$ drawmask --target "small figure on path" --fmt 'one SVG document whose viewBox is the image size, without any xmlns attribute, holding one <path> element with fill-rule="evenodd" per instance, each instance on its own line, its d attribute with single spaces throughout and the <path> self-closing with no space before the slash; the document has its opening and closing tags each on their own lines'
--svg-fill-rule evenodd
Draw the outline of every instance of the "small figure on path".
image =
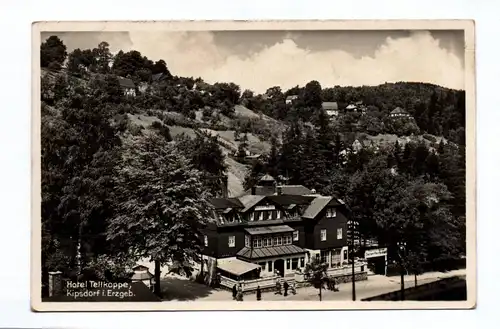
<svg viewBox="0 0 500 329">
<path fill-rule="evenodd" d="M 288 295 L 288 291 L 289 285 L 287 281 L 285 280 L 283 285 L 284 289 L 284 296 L 286 297 Z"/>
<path fill-rule="evenodd" d="M 243 294 L 241 282 L 238 286 L 237 291 L 238 289 L 236 299 L 238 301 L 243 301 Z"/>
<path fill-rule="evenodd" d="M 296 295 L 296 285 L 295 281 L 292 281 L 292 282 L 290 286 L 291 293 L 294 295 Z"/>
<path fill-rule="evenodd" d="M 232 289 L 233 300 L 236 300 L 237 292 L 237 285 L 235 284 Z"/>
<path fill-rule="evenodd" d="M 279 279 L 276 282 L 276 294 L 282 295 L 280 294 L 282 294 L 281 291 L 281 283 Z"/>
<path fill-rule="evenodd" d="M 261 290 L 259 285 L 257 288 L 256 295 L 257 302 L 258 301 L 262 300 L 261 299 Z"/>
</svg>

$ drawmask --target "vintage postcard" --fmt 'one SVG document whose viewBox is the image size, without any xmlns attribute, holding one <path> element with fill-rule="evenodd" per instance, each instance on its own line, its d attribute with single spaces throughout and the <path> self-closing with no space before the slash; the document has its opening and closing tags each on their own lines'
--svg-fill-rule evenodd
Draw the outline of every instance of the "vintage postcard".
<svg viewBox="0 0 500 329">
<path fill-rule="evenodd" d="M 475 38 L 473 21 L 451 20 L 350 21 L 186 21 L 164 22 L 38 22 L 33 24 L 33 91 L 32 309 L 43 311 L 390 309 L 473 308 L 476 304 L 475 139 Z"/>
</svg>

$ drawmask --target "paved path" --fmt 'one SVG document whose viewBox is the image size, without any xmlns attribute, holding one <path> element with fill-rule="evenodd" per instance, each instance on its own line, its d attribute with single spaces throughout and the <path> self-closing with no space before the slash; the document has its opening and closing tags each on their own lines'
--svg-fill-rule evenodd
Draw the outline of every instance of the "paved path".
<svg viewBox="0 0 500 329">
<path fill-rule="evenodd" d="M 400 276 L 389 277 L 378 275 L 368 276 L 368 280 L 356 282 L 356 296 L 358 301 L 364 298 L 370 297 L 398 290 L 400 289 Z M 286 297 L 282 295 L 278 295 L 273 292 L 268 292 L 262 293 L 262 300 L 275 301 L 315 301 L 319 300 L 318 294 L 319 290 L 312 287 L 305 287 L 297 289 L 297 295 L 290 295 Z M 339 284 L 339 291 L 335 292 L 327 290 L 322 290 L 322 300 L 352 300 L 352 283 Z M 207 287 L 200 285 L 204 292 L 198 295 L 197 301 L 225 301 L 232 300 L 231 292 L 219 289 L 212 289 L 207 292 Z M 445 273 L 437 272 L 426 273 L 417 277 L 417 285 L 428 283 L 444 278 L 460 275 L 465 275 L 466 271 L 463 269 Z M 414 286 L 414 275 L 405 276 L 405 288 L 409 288 Z M 255 294 L 250 295 L 245 295 L 244 301 L 255 301 Z M 199 284 L 192 282 L 190 286 Z M 175 297 L 169 300 L 176 300 Z"/>
</svg>

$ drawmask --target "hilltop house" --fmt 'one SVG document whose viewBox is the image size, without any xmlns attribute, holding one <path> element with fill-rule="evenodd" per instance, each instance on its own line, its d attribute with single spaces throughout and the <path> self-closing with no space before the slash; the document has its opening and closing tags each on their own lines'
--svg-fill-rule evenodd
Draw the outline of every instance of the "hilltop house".
<svg viewBox="0 0 500 329">
<path fill-rule="evenodd" d="M 130 79 L 128 78 L 118 77 L 118 79 L 120 86 L 123 91 L 125 96 L 136 96 L 136 90 L 134 82 Z"/>
<path fill-rule="evenodd" d="M 356 101 L 358 102 L 351 103 L 345 108 L 346 112 L 358 112 L 365 115 L 367 107 L 364 105 L 362 101 Z"/>
<path fill-rule="evenodd" d="M 290 95 L 289 97 L 288 95 L 285 101 L 286 104 L 292 104 L 296 99 L 297 101 L 298 96 L 296 95 Z"/>
<path fill-rule="evenodd" d="M 392 118 L 397 118 L 402 117 L 411 118 L 412 116 L 405 110 L 399 107 L 398 107 L 391 111 L 390 116 Z"/>
<path fill-rule="evenodd" d="M 329 265 L 328 275 L 347 281 L 351 278 L 348 266 L 347 225 L 347 212 L 343 201 L 331 196 L 322 196 L 301 185 L 279 185 L 272 176 L 266 175 L 256 185 L 239 197 L 211 199 L 211 203 L 214 207 L 213 220 L 205 227 L 203 240 L 204 244 L 203 254 L 204 264 L 214 264 L 223 287 L 232 288 L 235 283 L 242 283 L 244 291 L 253 291 L 258 285 L 263 289 L 273 288 L 277 278 L 283 277 L 287 280 L 294 280 L 299 283 L 304 281 L 303 271 L 307 263 L 316 258 Z M 356 280 L 366 278 L 366 272 L 362 263 L 356 263 Z"/>
<path fill-rule="evenodd" d="M 327 114 L 327 115 L 331 117 L 336 116 L 334 117 L 338 116 L 339 113 L 338 108 L 338 103 L 336 102 L 323 102 L 322 105 L 323 111 L 324 109 Z"/>
</svg>

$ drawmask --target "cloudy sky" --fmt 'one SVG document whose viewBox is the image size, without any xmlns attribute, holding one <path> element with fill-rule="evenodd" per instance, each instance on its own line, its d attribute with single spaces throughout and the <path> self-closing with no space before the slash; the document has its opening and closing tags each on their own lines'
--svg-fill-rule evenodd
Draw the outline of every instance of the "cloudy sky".
<svg viewBox="0 0 500 329">
<path fill-rule="evenodd" d="M 464 31 L 380 31 L 228 31 L 206 32 L 74 32 L 42 34 L 42 40 L 51 35 L 58 34 L 70 51 L 76 48 L 93 48 L 101 41 L 107 41 L 112 51 L 135 49 L 152 60 L 164 59 L 173 75 L 201 77 L 208 82 L 235 82 L 243 88 L 263 93 L 270 86 L 280 86 L 285 90 L 296 85 L 303 85 L 312 80 L 318 80 L 323 87 L 338 85 L 376 85 L 386 82 L 409 81 L 429 82 L 452 88 L 464 89 Z"/>
</svg>

